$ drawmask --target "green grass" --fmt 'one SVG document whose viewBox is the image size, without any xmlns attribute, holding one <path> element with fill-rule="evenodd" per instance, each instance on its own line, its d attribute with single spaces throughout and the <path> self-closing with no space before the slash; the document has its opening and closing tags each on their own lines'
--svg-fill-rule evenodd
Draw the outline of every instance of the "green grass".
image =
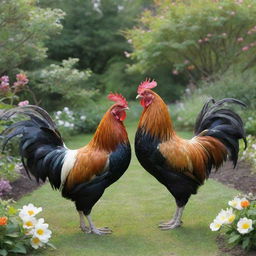
<svg viewBox="0 0 256 256">
<path fill-rule="evenodd" d="M 212 180 L 207 181 L 205 185 L 201 187 L 197 195 L 192 196 L 184 212 L 183 226 L 175 230 L 162 231 L 157 228 L 157 224 L 170 219 L 175 209 L 174 199 L 164 187 L 145 171 L 141 167 L 136 158 L 133 150 L 133 157 L 130 167 L 121 179 L 106 190 L 103 196 L 92 210 L 92 218 L 98 226 L 109 226 L 115 232 L 108 236 L 99 236 L 82 233 L 78 227 L 78 216 L 73 203 L 62 198 L 59 192 L 53 191 L 48 183 L 30 195 L 23 197 L 18 203 L 19 207 L 30 202 L 38 206 L 42 206 L 44 210 L 40 215 L 45 218 L 53 232 L 52 242 L 58 250 L 49 249 L 40 251 L 36 255 L 80 256 L 84 255 L 97 256 L 155 256 L 189 256 L 193 255 L 202 256 L 217 255 L 218 251 L 215 241 L 216 233 L 210 231 L 209 224 L 220 210 L 222 208 L 226 208 L 227 201 L 238 192 L 228 188 Z M 92 136 L 75 136 L 67 145 L 74 148 L 85 145 Z M 135 128 L 134 123 L 128 123 L 128 130 L 132 145 Z M 191 137 L 191 133 L 182 133 L 181 135 L 187 138 Z"/>
</svg>

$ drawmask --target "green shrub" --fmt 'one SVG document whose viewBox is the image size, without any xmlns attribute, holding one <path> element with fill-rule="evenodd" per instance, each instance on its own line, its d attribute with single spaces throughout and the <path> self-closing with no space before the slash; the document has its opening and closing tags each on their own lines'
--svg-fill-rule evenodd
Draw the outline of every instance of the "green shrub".
<svg viewBox="0 0 256 256">
<path fill-rule="evenodd" d="M 102 117 L 106 110 L 105 106 L 100 107 L 95 105 L 90 106 L 84 109 L 76 110 L 71 110 L 67 107 L 64 107 L 62 111 L 58 111 L 54 113 L 53 117 L 56 123 L 57 127 L 61 134 L 63 138 L 67 138 L 72 135 L 84 133 L 91 133 L 95 131 Z"/>
<path fill-rule="evenodd" d="M 62 28 L 59 20 L 63 19 L 64 13 L 59 9 L 42 8 L 38 7 L 38 2 L 34 0 L 10 0 L 6 1 L 1 1 L 0 16 L 1 23 L 0 38 L 0 74 L 13 72 L 14 69 L 25 63 L 29 63 L 42 60 L 46 57 L 47 48 L 45 46 L 44 41 L 54 35 L 60 32 Z"/>
<path fill-rule="evenodd" d="M 16 166 L 19 162 L 19 159 L 11 156 L 9 155 L 0 154 L 0 180 L 1 178 L 9 181 L 13 181 L 19 177 L 19 175 L 17 171 L 16 170 Z"/>
<path fill-rule="evenodd" d="M 203 94 L 193 93 L 195 94 L 189 94 L 184 96 L 180 102 L 176 104 L 170 105 L 169 110 L 170 108 L 170 114 L 173 120 L 175 128 L 183 129 L 188 130 L 193 130 L 196 120 L 197 116 L 200 112 L 204 104 L 207 100 L 210 97 Z"/>
<path fill-rule="evenodd" d="M 244 151 L 240 152 L 240 159 L 243 160 L 247 161 L 251 165 L 251 169 L 256 173 L 256 137 L 249 135 L 247 137 L 247 147 Z"/>
<path fill-rule="evenodd" d="M 227 72 L 216 81 L 202 81 L 199 85 L 199 89 L 197 89 L 191 94 L 187 94 L 187 96 L 184 96 L 180 103 L 174 106 L 174 111 L 171 110 L 171 114 L 175 120 L 176 125 L 181 128 L 188 128 L 192 129 L 197 116 L 207 98 L 211 97 L 217 100 L 230 97 L 238 99 L 244 102 L 248 106 L 245 108 L 237 107 L 233 105 L 234 108 L 239 114 L 242 118 L 245 124 L 245 129 L 248 134 L 256 134 L 256 89 L 256 78 L 253 70 L 245 72 L 246 73 L 235 72 L 235 70 L 231 70 Z"/>
<path fill-rule="evenodd" d="M 256 40 L 256 29 L 255 25 L 256 6 L 254 0 L 241 1 L 227 0 L 219 1 L 207 0 L 177 1 L 161 0 L 155 2 L 155 8 L 145 11 L 140 18 L 140 22 L 137 27 L 127 31 L 126 35 L 134 47 L 134 51 L 131 55 L 131 58 L 138 62 L 133 65 L 132 69 L 143 71 L 144 70 L 151 70 L 160 65 L 165 65 L 171 69 L 173 66 L 173 75 L 183 72 L 190 79 L 198 79 L 225 72 L 229 67 L 235 63 L 242 63 L 242 68 L 247 68 L 255 64 Z"/>
<path fill-rule="evenodd" d="M 91 73 L 89 70 L 81 71 L 75 68 L 75 66 L 79 60 L 75 58 L 70 58 L 67 60 L 63 60 L 61 64 L 52 64 L 48 66 L 43 69 L 35 71 L 30 73 L 30 79 L 31 87 L 34 92 L 38 101 L 33 103 L 38 105 L 38 104 L 49 111 L 53 111 L 57 109 L 66 106 L 68 102 L 68 107 L 76 108 L 88 105 L 94 100 L 92 98 L 98 91 L 89 89 L 86 84 L 87 79 L 90 77 Z"/>
</svg>

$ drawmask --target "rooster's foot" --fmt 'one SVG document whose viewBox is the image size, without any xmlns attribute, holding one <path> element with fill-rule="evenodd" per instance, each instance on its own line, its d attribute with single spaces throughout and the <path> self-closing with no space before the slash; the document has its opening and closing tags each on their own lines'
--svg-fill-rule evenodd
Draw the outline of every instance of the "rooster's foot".
<svg viewBox="0 0 256 256">
<path fill-rule="evenodd" d="M 80 229 L 85 233 L 90 233 L 90 228 L 85 225 L 80 225 Z"/>
<path fill-rule="evenodd" d="M 103 235 L 111 234 L 112 232 L 112 230 L 107 227 L 102 227 L 104 228 L 93 228 L 91 231 L 92 234 Z"/>
<path fill-rule="evenodd" d="M 175 219 L 171 219 L 171 220 L 165 223 L 161 223 L 157 226 L 160 228 L 167 226 L 168 226 L 172 225 L 175 221 Z"/>
<path fill-rule="evenodd" d="M 174 229 L 181 226 L 182 222 L 181 221 L 177 221 L 175 222 L 174 222 L 168 225 L 162 226 L 160 228 L 161 230 L 165 230 Z"/>
</svg>

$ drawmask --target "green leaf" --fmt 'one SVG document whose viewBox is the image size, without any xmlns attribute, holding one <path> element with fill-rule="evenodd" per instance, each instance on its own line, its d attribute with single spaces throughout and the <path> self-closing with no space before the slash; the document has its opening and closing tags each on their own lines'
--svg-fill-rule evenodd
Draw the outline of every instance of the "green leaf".
<svg viewBox="0 0 256 256">
<path fill-rule="evenodd" d="M 3 243 L 11 246 L 13 245 L 13 242 L 10 240 L 4 240 Z"/>
<path fill-rule="evenodd" d="M 16 233 L 9 233 L 4 236 L 15 238 L 19 237 L 19 233 L 15 232 Z"/>
<path fill-rule="evenodd" d="M 246 237 L 243 241 L 242 246 L 243 249 L 249 249 L 248 246 L 249 248 L 250 242 L 250 237 Z"/>
<path fill-rule="evenodd" d="M 9 254 L 8 253 L 5 249 L 0 249 L 0 254 L 1 256 L 5 256 Z"/>
<path fill-rule="evenodd" d="M 228 243 L 233 243 L 237 242 L 240 238 L 240 235 L 236 234 L 237 235 L 233 235 L 229 238 Z"/>
<path fill-rule="evenodd" d="M 19 243 L 17 243 L 13 249 L 9 251 L 15 253 L 26 254 L 27 252 L 27 250 L 23 244 Z"/>
<path fill-rule="evenodd" d="M 248 215 L 254 215 L 252 216 L 256 215 L 256 209 L 251 209 L 249 210 L 248 211 Z"/>
</svg>

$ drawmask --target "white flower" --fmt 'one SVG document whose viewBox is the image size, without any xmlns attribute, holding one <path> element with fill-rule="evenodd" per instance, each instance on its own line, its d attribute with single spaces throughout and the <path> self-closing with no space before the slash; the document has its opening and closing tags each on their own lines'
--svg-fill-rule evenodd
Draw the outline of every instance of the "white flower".
<svg viewBox="0 0 256 256">
<path fill-rule="evenodd" d="M 223 224 L 227 224 L 227 215 L 226 211 L 222 209 L 218 215 L 217 215 L 216 219 L 222 223 Z"/>
<path fill-rule="evenodd" d="M 38 248 L 43 246 L 42 240 L 41 242 L 40 239 L 38 237 L 34 236 L 33 236 L 30 241 L 31 245 L 34 249 L 38 249 Z"/>
<path fill-rule="evenodd" d="M 231 208 L 229 209 L 227 209 L 226 212 L 226 223 L 224 224 L 230 224 L 234 222 L 232 221 L 234 221 L 236 216 L 235 215 L 233 212 L 233 209 Z"/>
<path fill-rule="evenodd" d="M 210 229 L 213 231 L 217 231 L 221 228 L 222 224 L 222 222 L 218 219 L 216 218 L 210 225 Z"/>
<path fill-rule="evenodd" d="M 61 115 L 62 112 L 61 111 L 57 111 L 56 113 L 58 116 Z"/>
<path fill-rule="evenodd" d="M 235 197 L 234 199 L 228 202 L 228 206 L 229 205 L 234 208 L 238 210 L 242 210 L 243 208 L 241 205 L 241 199 L 239 197 Z"/>
<path fill-rule="evenodd" d="M 84 120 L 82 121 L 86 120 L 86 116 L 82 115 L 81 118 L 81 120 Z"/>
<path fill-rule="evenodd" d="M 22 218 L 23 224 L 23 228 L 26 229 L 33 229 L 36 224 L 37 221 L 35 217 L 25 216 Z"/>
<path fill-rule="evenodd" d="M 220 223 L 225 224 L 230 224 L 234 221 L 235 217 L 235 213 L 234 215 L 232 208 L 231 208 L 224 210 L 222 209 L 220 213 L 218 214 L 216 218 Z"/>
<path fill-rule="evenodd" d="M 245 217 L 243 218 L 242 218 L 238 221 L 237 225 L 237 229 L 239 233 L 244 234 L 248 233 L 253 230 L 252 224 L 252 220 Z"/>
<path fill-rule="evenodd" d="M 64 123 L 64 121 L 60 120 L 58 121 L 58 125 L 62 126 Z"/>
<path fill-rule="evenodd" d="M 19 217 L 22 219 L 26 217 L 33 217 L 38 214 L 38 213 L 42 211 L 42 207 L 37 208 L 37 206 L 36 208 L 33 204 L 29 203 L 31 204 L 26 205 L 25 204 L 21 210 L 20 208 Z"/>
<path fill-rule="evenodd" d="M 40 218 L 35 226 L 34 232 L 34 236 L 38 238 L 39 239 L 44 243 L 46 243 L 49 241 L 49 237 L 50 238 L 52 233 L 51 230 L 48 229 L 48 224 L 46 223 L 44 223 L 44 219 L 42 218 Z"/>
</svg>

